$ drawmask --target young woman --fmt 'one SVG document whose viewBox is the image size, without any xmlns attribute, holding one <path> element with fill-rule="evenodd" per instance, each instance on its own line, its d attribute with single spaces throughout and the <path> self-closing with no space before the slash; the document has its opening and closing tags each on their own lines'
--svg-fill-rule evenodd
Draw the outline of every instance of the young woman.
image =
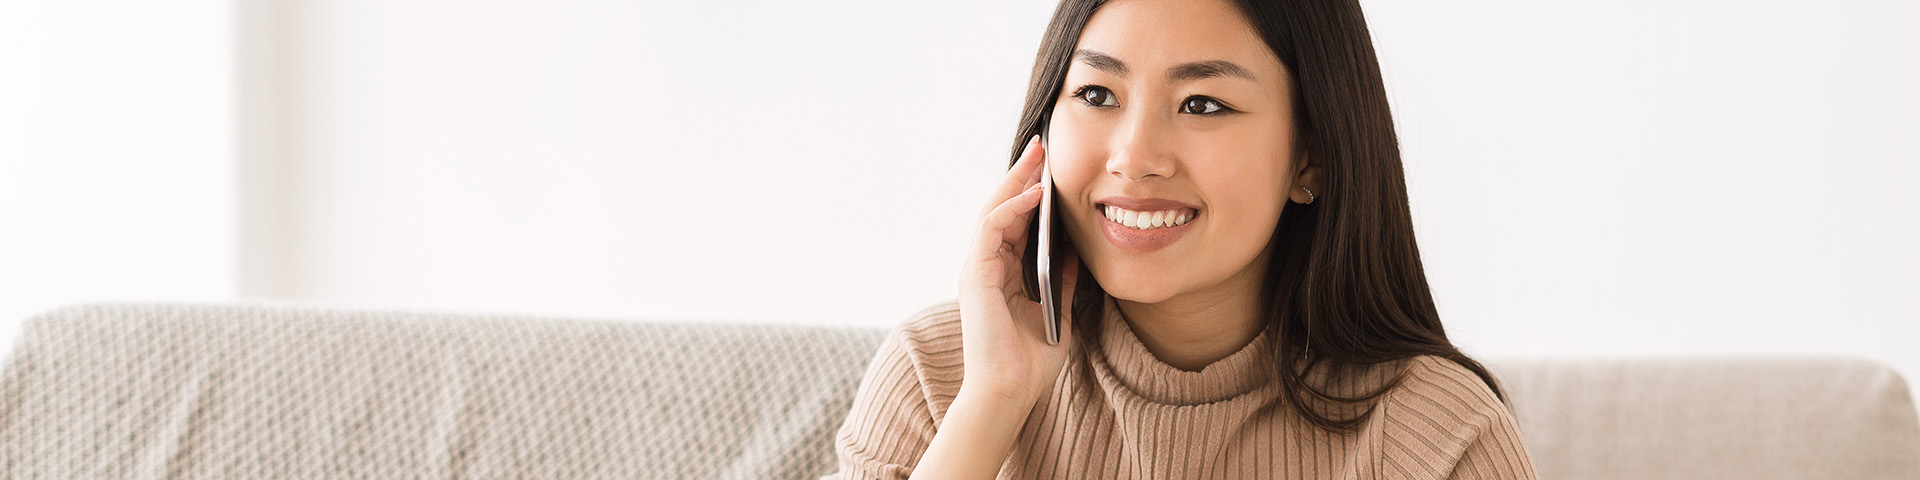
<svg viewBox="0 0 1920 480">
<path fill-rule="evenodd" d="M 1038 54 L 1009 174 L 987 201 L 960 283 L 960 301 L 920 312 L 883 344 L 837 437 L 842 478 L 1534 478 L 1533 468 L 1496 384 L 1483 367 L 1454 348 L 1443 333 L 1416 250 L 1393 124 L 1366 25 L 1355 0 L 1064 0 L 1055 13 Z M 1039 203 L 1042 163 L 1052 172 L 1061 227 L 1075 249 L 1067 251 L 1066 287 L 1074 293 L 1060 345 L 1049 345 L 1038 308 L 1021 286 L 1029 223 Z"/>
</svg>

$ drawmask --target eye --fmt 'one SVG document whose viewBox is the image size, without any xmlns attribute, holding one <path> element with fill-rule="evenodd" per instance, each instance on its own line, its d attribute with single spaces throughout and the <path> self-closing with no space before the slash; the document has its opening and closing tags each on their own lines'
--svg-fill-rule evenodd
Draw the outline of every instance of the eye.
<svg viewBox="0 0 1920 480">
<path fill-rule="evenodd" d="M 1200 96 L 1194 96 L 1187 99 L 1182 105 L 1181 112 L 1183 113 L 1204 115 L 1211 114 L 1227 110 L 1219 101 L 1208 97 Z"/>
<path fill-rule="evenodd" d="M 1117 101 L 1111 91 L 1103 87 L 1092 85 L 1087 85 L 1079 88 L 1073 93 L 1073 97 L 1077 98 L 1091 106 L 1104 107 L 1118 106 Z"/>
</svg>

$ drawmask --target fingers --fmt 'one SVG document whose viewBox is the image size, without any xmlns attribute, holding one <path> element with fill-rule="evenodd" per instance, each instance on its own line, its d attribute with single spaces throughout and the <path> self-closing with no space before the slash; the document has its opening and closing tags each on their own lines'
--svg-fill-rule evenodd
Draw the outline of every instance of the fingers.
<svg viewBox="0 0 1920 480">
<path fill-rule="evenodd" d="M 975 242 L 976 246 L 975 259 L 993 258 L 1004 247 L 1010 251 L 1018 251 L 1013 247 L 1022 243 L 1029 232 L 1024 231 L 1028 220 L 1040 203 L 1042 190 L 1037 183 L 1012 196 L 991 209 L 982 219 Z M 1018 231 L 1009 231 L 1017 227 Z"/>
<path fill-rule="evenodd" d="M 1040 181 L 1040 166 L 1044 161 L 1045 151 L 1039 144 L 1037 135 L 1029 140 L 1022 154 L 990 196 L 987 204 L 983 209 L 983 213 L 991 209 Z"/>
</svg>

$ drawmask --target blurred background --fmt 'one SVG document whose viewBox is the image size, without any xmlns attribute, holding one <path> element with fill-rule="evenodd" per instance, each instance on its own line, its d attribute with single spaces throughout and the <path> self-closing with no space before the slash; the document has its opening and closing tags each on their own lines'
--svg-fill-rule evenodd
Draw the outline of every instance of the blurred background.
<svg viewBox="0 0 1920 480">
<path fill-rule="evenodd" d="M 0 345 L 10 345 L 23 319 L 51 307 L 85 301 L 273 301 L 374 308 L 547 315 L 582 318 L 890 327 L 925 306 L 951 299 L 973 218 L 1004 166 L 1027 76 L 1053 1 L 900 2 L 896 1 L 314 0 L 213 1 L 0 1 Z M 1401 137 L 1420 246 L 1448 332 L 1470 354 L 1497 356 L 1764 353 L 1822 353 L 1874 358 L 1920 376 L 1920 201 L 1913 186 L 1920 164 L 1920 2 L 1865 0 L 1823 2 L 1678 0 L 1595 2 L 1365 0 Z"/>
</svg>

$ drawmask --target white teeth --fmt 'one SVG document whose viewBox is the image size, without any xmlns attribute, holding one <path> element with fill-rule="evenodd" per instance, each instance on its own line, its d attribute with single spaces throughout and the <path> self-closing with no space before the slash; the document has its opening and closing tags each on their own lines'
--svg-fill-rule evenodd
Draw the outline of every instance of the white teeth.
<svg viewBox="0 0 1920 480">
<path fill-rule="evenodd" d="M 1183 225 L 1193 218 L 1192 213 L 1184 211 L 1176 210 L 1153 212 L 1138 212 L 1107 205 L 1103 212 L 1108 220 L 1138 230 L 1169 227 L 1175 227 Z"/>
</svg>

